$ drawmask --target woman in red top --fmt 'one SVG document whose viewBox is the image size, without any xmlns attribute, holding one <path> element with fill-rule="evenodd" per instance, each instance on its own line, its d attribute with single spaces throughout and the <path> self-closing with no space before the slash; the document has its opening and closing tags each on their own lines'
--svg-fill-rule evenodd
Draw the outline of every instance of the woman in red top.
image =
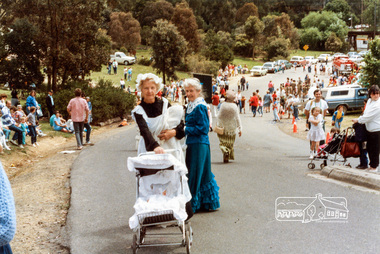
<svg viewBox="0 0 380 254">
<path fill-rule="evenodd" d="M 256 112 L 258 105 L 258 98 L 256 92 L 253 92 L 253 96 L 251 97 L 249 102 L 250 102 L 251 109 L 253 114 L 253 118 L 254 117 L 256 116 Z"/>
<path fill-rule="evenodd" d="M 223 86 L 220 91 L 220 93 L 222 98 L 226 98 L 225 96 L 226 94 L 226 92 Z"/>
</svg>

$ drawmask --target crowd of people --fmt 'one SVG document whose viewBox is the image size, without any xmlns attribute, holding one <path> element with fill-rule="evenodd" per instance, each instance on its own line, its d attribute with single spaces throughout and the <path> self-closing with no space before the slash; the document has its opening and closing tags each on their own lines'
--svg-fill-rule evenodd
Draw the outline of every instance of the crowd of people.
<svg viewBox="0 0 380 254">
<path fill-rule="evenodd" d="M 41 106 L 36 99 L 36 90 L 31 90 L 28 97 L 26 98 L 25 111 L 24 111 L 19 99 L 17 90 L 12 88 L 11 96 L 12 96 L 11 100 L 7 100 L 7 94 L 0 94 L 0 112 L 1 116 L 0 127 L 0 153 L 2 153 L 4 149 L 11 150 L 10 144 L 23 149 L 26 144 L 28 143 L 26 137 L 30 136 L 30 145 L 36 148 L 39 146 L 37 138 L 40 137 L 47 136 L 42 131 L 38 121 L 43 115 L 41 110 Z M 88 145 L 92 145 L 90 140 L 91 130 L 90 124 L 92 120 L 92 105 L 89 97 L 85 97 L 85 94 L 81 92 L 80 98 L 83 105 L 85 104 L 88 113 L 86 122 L 76 116 L 77 109 L 75 104 L 73 116 L 67 120 L 65 120 L 60 112 L 55 110 L 53 91 L 49 91 L 45 101 L 47 107 L 50 124 L 53 130 L 71 133 L 75 132 L 76 121 L 83 122 L 83 125 L 86 130 L 86 143 L 78 142 L 78 148 L 82 147 L 83 144 Z M 72 105 L 70 103 L 68 109 L 69 115 L 71 112 Z M 87 114 L 83 111 L 83 115 Z M 13 137 L 11 132 L 14 132 Z"/>
<path fill-rule="evenodd" d="M 45 135 L 40 128 L 38 121 L 42 114 L 40 110 L 40 106 L 36 100 L 36 92 L 32 90 L 26 100 L 26 113 L 19 103 L 17 92 L 14 88 L 11 94 L 13 100 L 7 100 L 7 94 L 0 94 L 0 108 L 1 112 L 0 131 L 1 140 L 0 145 L 0 152 L 3 152 L 3 149 L 11 150 L 9 143 L 10 143 L 23 149 L 26 144 L 26 136 L 31 136 L 31 145 L 34 147 L 40 146 L 37 141 L 37 136 L 41 137 Z M 11 139 L 12 130 L 14 133 Z"/>
</svg>

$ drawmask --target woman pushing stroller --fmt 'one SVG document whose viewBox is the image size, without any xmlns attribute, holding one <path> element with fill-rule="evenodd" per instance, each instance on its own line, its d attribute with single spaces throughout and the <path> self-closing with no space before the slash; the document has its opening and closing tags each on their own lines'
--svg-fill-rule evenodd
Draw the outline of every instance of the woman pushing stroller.
<svg viewBox="0 0 380 254">
<path fill-rule="evenodd" d="M 177 152 L 173 155 L 182 163 L 186 163 L 182 149 L 181 139 L 185 136 L 184 125 L 182 120 L 184 112 L 181 106 L 171 106 L 165 98 L 160 99 L 155 95 L 163 88 L 162 79 L 153 74 L 138 74 L 136 89 L 141 92 L 142 96 L 141 103 L 132 111 L 132 115 L 137 124 L 142 137 L 139 142 L 138 149 L 139 154 L 148 151 L 153 151 L 157 154 L 165 153 L 165 149 L 175 149 Z M 197 210 L 201 207 L 214 210 L 219 207 L 218 188 L 210 169 L 211 167 L 208 138 L 208 122 L 200 123 L 197 121 L 202 115 L 192 113 L 203 112 L 203 108 L 204 104 L 198 102 L 201 98 L 195 102 L 200 93 L 200 84 L 199 81 L 195 89 L 192 81 L 185 80 L 184 85 L 190 102 L 186 116 L 186 134 L 188 135 L 187 142 L 188 146 L 186 164 L 188 172 L 190 191 L 193 197 L 191 201 L 192 209 L 187 209 L 189 217 Z M 205 197 L 206 190 L 213 195 L 212 197 L 217 198 L 217 202 L 212 205 L 203 205 L 211 197 Z M 201 157 L 204 145 L 208 146 L 208 159 Z M 211 193 L 209 189 L 204 189 L 214 180 L 215 191 Z M 207 124 L 207 130 L 205 134 L 201 132 L 203 124 Z M 194 149 L 196 142 L 203 144 Z"/>
</svg>

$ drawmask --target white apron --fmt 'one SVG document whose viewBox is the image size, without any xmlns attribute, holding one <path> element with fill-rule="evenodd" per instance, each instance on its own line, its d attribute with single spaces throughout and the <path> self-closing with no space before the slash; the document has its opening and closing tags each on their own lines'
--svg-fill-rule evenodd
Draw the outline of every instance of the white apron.
<svg viewBox="0 0 380 254">
<path fill-rule="evenodd" d="M 135 121 L 134 113 L 141 114 L 146 122 L 150 132 L 159 145 L 166 150 L 170 149 L 170 150 L 174 149 L 175 151 L 169 153 L 171 154 L 184 165 L 187 171 L 185 162 L 184 151 L 183 153 L 181 141 L 174 137 L 168 140 L 164 141 L 160 140 L 158 137 L 162 130 L 171 129 L 175 128 L 181 121 L 183 117 L 184 112 L 182 106 L 172 106 L 168 109 L 168 99 L 162 98 L 164 103 L 161 115 L 154 118 L 149 118 L 143 108 L 139 105 L 132 111 L 132 115 Z M 184 187 L 183 191 L 187 201 L 191 201 L 191 195 L 186 175 L 182 175 L 182 186 Z M 143 137 L 141 137 L 139 142 L 138 149 L 138 154 L 147 152 L 145 144 Z M 150 185 L 152 181 L 156 178 L 156 174 L 151 176 L 147 176 L 141 179 L 145 179 L 139 184 L 142 186 L 146 184 Z"/>
<path fill-rule="evenodd" d="M 171 152 L 181 163 L 185 163 L 184 153 L 183 153 L 181 141 L 173 137 L 168 140 L 161 140 L 157 137 L 163 130 L 175 128 L 181 121 L 183 117 L 183 110 L 181 106 L 172 106 L 168 109 L 168 101 L 166 98 L 162 98 L 164 103 L 161 115 L 153 118 L 149 118 L 143 108 L 139 104 L 132 112 L 133 119 L 135 113 L 142 115 L 153 137 L 159 144 L 164 150 L 173 149 L 177 151 Z M 144 139 L 141 137 L 138 146 L 138 154 L 147 153 Z"/>
</svg>

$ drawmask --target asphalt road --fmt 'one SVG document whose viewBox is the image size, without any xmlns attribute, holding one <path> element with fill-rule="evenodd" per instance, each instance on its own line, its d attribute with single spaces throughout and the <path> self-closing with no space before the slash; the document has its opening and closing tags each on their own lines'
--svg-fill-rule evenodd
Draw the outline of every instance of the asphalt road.
<svg viewBox="0 0 380 254">
<path fill-rule="evenodd" d="M 223 164 L 216 134 L 210 133 L 212 161 L 212 169 L 220 189 L 220 198 L 221 208 L 215 212 L 195 214 L 191 221 L 194 233 L 193 253 L 378 253 L 380 249 L 380 194 L 357 190 L 349 186 L 323 181 L 307 175 L 311 172 L 307 169 L 308 142 L 288 136 L 279 130 L 272 122 L 272 114 L 266 114 L 261 118 L 254 118 L 248 113 L 242 115 L 243 136 L 237 139 L 235 147 L 236 160 L 227 164 Z M 135 143 L 135 129 L 133 125 L 115 131 L 91 147 L 84 149 L 73 165 L 71 176 L 72 196 L 67 225 L 71 253 L 75 254 L 132 253 L 131 246 L 133 233 L 128 226 L 128 218 L 134 214 L 133 206 L 135 199 L 135 175 L 127 170 L 126 164 L 128 156 L 136 156 Z M 347 200 L 348 218 L 337 222 L 328 222 L 277 221 L 275 217 L 276 199 L 280 197 L 315 197 L 319 192 L 325 197 L 343 197 Z M 282 74 L 270 74 L 264 77 L 248 78 L 251 85 L 248 92 L 242 93 L 247 97 L 258 88 L 263 95 L 269 80 L 273 80 L 277 87 L 289 77 L 305 77 L 300 67 L 299 71 L 289 70 Z M 139 250 L 139 253 L 187 253 L 184 247 L 158 247 Z"/>
</svg>

